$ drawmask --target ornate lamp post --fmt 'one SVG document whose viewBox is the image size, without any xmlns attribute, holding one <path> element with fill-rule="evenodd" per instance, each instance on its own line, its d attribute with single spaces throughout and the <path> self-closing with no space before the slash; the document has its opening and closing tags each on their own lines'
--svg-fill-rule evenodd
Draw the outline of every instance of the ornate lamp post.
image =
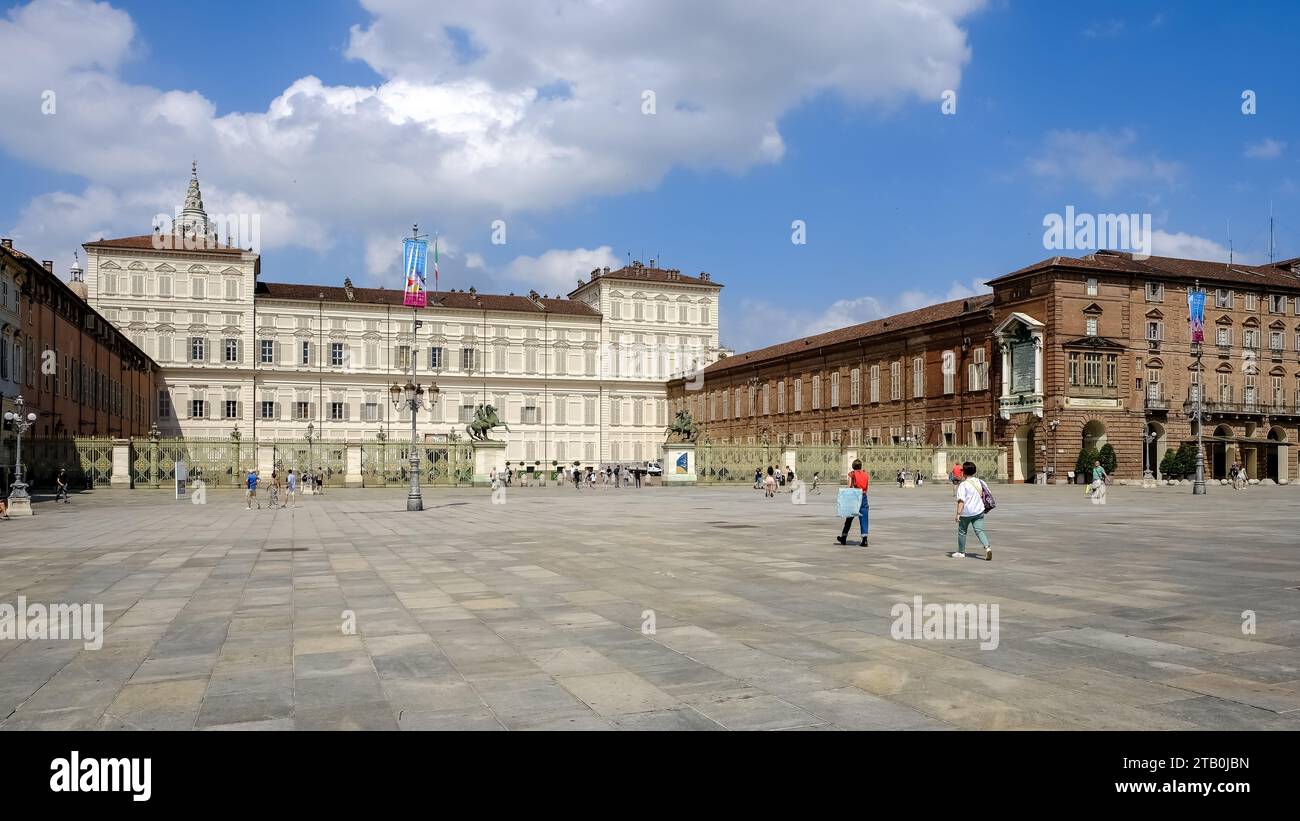
<svg viewBox="0 0 1300 821">
<path fill-rule="evenodd" d="M 240 443 L 242 436 L 238 428 L 237 422 L 230 436 L 233 444 L 235 457 L 232 469 L 232 475 L 238 483 L 238 478 L 240 467 Z"/>
<path fill-rule="evenodd" d="M 156 424 L 152 422 L 148 435 L 150 443 L 151 479 L 151 483 L 155 489 L 160 487 L 158 468 L 158 450 L 160 434 Z"/>
<path fill-rule="evenodd" d="M 309 472 L 313 470 L 312 464 L 313 458 L 312 444 L 315 432 L 314 422 L 309 422 L 306 429 L 305 439 L 306 439 L 308 446 L 308 467 L 307 469 Z"/>
<path fill-rule="evenodd" d="M 35 422 L 38 416 L 33 412 L 23 413 L 26 404 L 20 394 L 14 401 L 15 411 L 5 412 L 4 419 L 16 431 L 16 443 L 14 481 L 8 498 L 9 514 L 14 515 L 32 515 L 29 496 L 24 478 L 23 467 L 21 459 L 21 437 Z"/>
<path fill-rule="evenodd" d="M 417 432 L 418 412 L 436 399 L 438 392 L 437 384 L 431 384 L 428 392 L 411 378 L 403 386 L 395 383 L 389 389 L 390 397 L 395 409 L 408 408 L 411 412 L 410 488 L 408 494 L 407 511 L 419 511 L 423 509 L 422 496 L 419 482 L 420 460 L 418 453 L 418 436 Z"/>
</svg>

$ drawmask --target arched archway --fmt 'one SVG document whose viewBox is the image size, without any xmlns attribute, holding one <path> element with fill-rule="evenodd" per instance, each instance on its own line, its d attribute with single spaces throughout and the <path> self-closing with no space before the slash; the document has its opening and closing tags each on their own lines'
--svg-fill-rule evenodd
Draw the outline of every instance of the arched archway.
<svg viewBox="0 0 1300 821">
<path fill-rule="evenodd" d="M 1280 483 L 1290 478 L 1285 474 L 1289 466 L 1290 454 L 1290 447 L 1284 444 L 1266 446 L 1266 477 Z M 1287 441 L 1285 429 L 1274 425 L 1268 432 L 1267 439 L 1274 442 L 1283 443 Z"/>
<path fill-rule="evenodd" d="M 1146 467 L 1159 479 L 1160 462 L 1168 446 L 1167 433 L 1164 425 L 1157 422 L 1147 422 L 1148 434 L 1155 434 L 1146 445 Z"/>
<path fill-rule="evenodd" d="M 1089 421 L 1084 427 L 1082 433 L 1082 447 L 1087 448 L 1092 448 L 1098 450 L 1107 443 L 1106 427 L 1104 423 L 1099 420 L 1094 419 Z"/>
<path fill-rule="evenodd" d="M 1218 479 L 1227 478 L 1229 459 L 1229 447 L 1227 443 L 1222 441 L 1214 441 L 1211 447 L 1211 461 L 1212 465 L 1211 478 Z M 1214 437 L 1232 438 L 1235 434 L 1231 427 L 1227 425 L 1218 425 L 1214 431 Z"/>
<path fill-rule="evenodd" d="M 1013 481 L 1028 482 L 1034 481 L 1037 472 L 1036 467 L 1036 427 L 1033 423 L 1023 425 L 1017 430 L 1014 436 L 1013 463 Z"/>
</svg>

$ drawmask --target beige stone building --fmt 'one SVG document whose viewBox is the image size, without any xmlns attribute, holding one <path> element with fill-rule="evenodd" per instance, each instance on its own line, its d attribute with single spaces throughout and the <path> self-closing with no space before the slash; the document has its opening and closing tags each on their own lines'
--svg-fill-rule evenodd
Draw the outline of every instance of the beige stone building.
<svg viewBox="0 0 1300 821">
<path fill-rule="evenodd" d="M 410 439 L 410 411 L 394 411 L 387 391 L 415 370 L 417 382 L 438 384 L 438 398 L 417 415 L 418 435 L 440 442 L 454 432 L 463 437 L 478 404 L 495 404 L 511 431 L 493 434 L 508 441 L 506 459 L 517 462 L 627 462 L 656 459 L 667 421 L 665 383 L 670 375 L 706 364 L 719 356 L 718 295 L 722 286 L 705 274 L 695 276 L 636 262 L 621 270 L 591 270 L 568 295 L 482 294 L 474 290 L 429 292 L 430 306 L 415 313 L 402 305 L 402 289 L 358 288 L 345 279 L 331 285 L 277 283 L 263 278 L 259 254 L 219 243 L 203 206 L 196 170 L 176 224 L 182 240 L 166 233 L 85 243 L 87 299 L 161 365 L 163 384 L 156 398 L 158 424 L 165 434 L 219 440 L 236 430 L 261 442 L 302 442 L 310 426 L 317 439 L 336 442 Z"/>
</svg>

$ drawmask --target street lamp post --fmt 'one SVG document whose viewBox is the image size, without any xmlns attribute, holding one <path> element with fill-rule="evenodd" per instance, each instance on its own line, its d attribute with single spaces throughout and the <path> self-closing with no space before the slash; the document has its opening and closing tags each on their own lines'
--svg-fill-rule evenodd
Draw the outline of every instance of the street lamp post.
<svg viewBox="0 0 1300 821">
<path fill-rule="evenodd" d="M 390 388 L 390 395 L 395 409 L 399 410 L 405 407 L 411 411 L 410 483 L 407 501 L 407 511 L 423 511 L 422 495 L 419 481 L 420 463 L 417 434 L 418 412 L 434 400 L 439 392 L 436 384 L 431 384 L 427 392 L 424 387 L 414 381 L 415 365 L 413 356 L 412 377 L 405 385 L 393 384 Z"/>
<path fill-rule="evenodd" d="M 309 422 L 307 426 L 305 436 L 308 446 L 308 466 L 307 470 L 309 475 L 314 475 L 312 466 L 313 456 L 312 446 L 315 430 L 313 422 Z"/>
<path fill-rule="evenodd" d="M 157 490 L 160 486 L 158 468 L 158 449 L 160 433 L 157 427 L 156 423 L 152 423 L 148 435 L 150 443 L 151 477 L 151 484 Z"/>
<path fill-rule="evenodd" d="M 38 416 L 33 412 L 23 413 L 26 404 L 20 394 L 14 401 L 15 411 L 5 412 L 4 418 L 16 432 L 15 468 L 14 473 L 15 479 L 8 498 L 8 511 L 10 515 L 32 515 L 30 497 L 27 491 L 21 458 L 21 437 L 35 422 Z"/>
</svg>

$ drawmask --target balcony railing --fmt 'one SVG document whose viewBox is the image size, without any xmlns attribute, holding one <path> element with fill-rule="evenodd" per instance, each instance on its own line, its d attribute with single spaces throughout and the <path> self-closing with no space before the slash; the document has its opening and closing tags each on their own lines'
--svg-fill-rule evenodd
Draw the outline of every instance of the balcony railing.
<svg viewBox="0 0 1300 821">
<path fill-rule="evenodd" d="M 1163 386 L 1159 383 L 1152 383 L 1147 386 L 1145 393 L 1145 408 L 1148 410 L 1168 410 L 1168 402 L 1163 395 Z"/>
<path fill-rule="evenodd" d="M 1253 402 L 1236 402 L 1207 399 L 1204 403 L 1204 412 L 1208 414 L 1227 414 L 1283 416 L 1300 416 L 1300 403 L 1270 402 L 1261 401 Z M 1183 412 L 1192 413 L 1195 404 L 1193 396 L 1183 403 Z M 1151 407 L 1149 398 L 1147 408 Z"/>
</svg>

